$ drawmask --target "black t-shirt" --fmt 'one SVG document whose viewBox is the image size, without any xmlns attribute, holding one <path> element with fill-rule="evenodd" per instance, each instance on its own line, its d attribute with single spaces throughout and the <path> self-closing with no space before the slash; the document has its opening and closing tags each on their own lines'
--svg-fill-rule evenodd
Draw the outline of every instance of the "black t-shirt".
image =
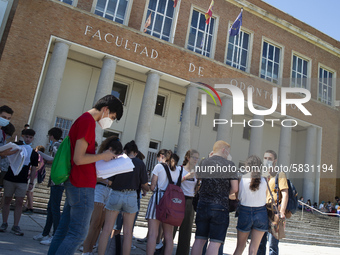
<svg viewBox="0 0 340 255">
<path fill-rule="evenodd" d="M 32 151 L 30 158 L 30 162 L 29 165 L 24 165 L 22 169 L 18 175 L 16 176 L 14 176 L 13 172 L 10 166 L 9 165 L 8 170 L 4 178 L 5 180 L 17 183 L 27 183 L 28 181 L 28 175 L 30 167 L 30 166 L 34 166 L 37 167 L 38 165 L 39 154 L 33 150 Z"/>
<path fill-rule="evenodd" d="M 199 200 L 206 203 L 218 204 L 223 206 L 229 210 L 229 194 L 231 187 L 230 180 L 237 180 L 237 172 L 234 172 L 231 170 L 236 169 L 233 162 L 223 158 L 219 156 L 213 156 L 206 159 L 201 162 L 200 167 L 204 167 L 209 166 L 217 168 L 217 166 L 223 167 L 223 166 L 227 167 L 230 166 L 230 171 L 215 173 L 212 174 L 210 173 L 201 174 L 200 178 L 202 178 L 202 182 L 199 195 Z M 210 176 L 212 178 L 206 178 Z"/>
<path fill-rule="evenodd" d="M 148 178 L 146 170 L 146 167 L 143 161 L 137 158 L 133 158 L 131 159 L 135 167 L 131 172 L 121 174 L 108 178 L 112 182 L 111 189 L 120 191 L 126 189 L 132 189 L 136 190 L 140 189 L 141 184 L 144 184 L 148 182 Z"/>
</svg>

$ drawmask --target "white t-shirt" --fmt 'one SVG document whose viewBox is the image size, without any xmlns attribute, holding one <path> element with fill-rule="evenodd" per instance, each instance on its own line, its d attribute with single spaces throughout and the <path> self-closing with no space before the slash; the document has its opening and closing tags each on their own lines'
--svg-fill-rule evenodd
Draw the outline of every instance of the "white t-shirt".
<svg viewBox="0 0 340 255">
<path fill-rule="evenodd" d="M 197 181 L 196 177 L 194 177 L 194 178 L 186 180 L 181 183 L 181 188 L 185 196 L 192 197 L 194 197 L 195 193 L 195 188 Z M 189 173 L 183 166 L 183 169 L 182 178 Z M 178 167 L 180 172 L 181 168 L 181 167 Z"/>
<path fill-rule="evenodd" d="M 165 191 L 167 187 L 169 182 L 167 176 L 166 171 L 162 165 L 161 164 L 157 164 L 154 168 L 152 174 L 158 176 L 157 184 L 158 188 L 159 189 Z M 180 168 L 178 167 L 173 171 L 169 168 L 171 177 L 173 182 L 176 183 L 177 183 Z"/>
<path fill-rule="evenodd" d="M 253 207 L 257 207 L 264 206 L 266 203 L 266 194 L 267 186 L 265 178 L 261 177 L 261 182 L 258 190 L 254 191 L 251 191 L 249 187 L 250 185 L 251 179 L 251 175 L 252 174 L 248 173 L 242 177 L 240 182 L 239 187 L 238 199 L 240 200 L 240 204 L 244 206 Z"/>
</svg>

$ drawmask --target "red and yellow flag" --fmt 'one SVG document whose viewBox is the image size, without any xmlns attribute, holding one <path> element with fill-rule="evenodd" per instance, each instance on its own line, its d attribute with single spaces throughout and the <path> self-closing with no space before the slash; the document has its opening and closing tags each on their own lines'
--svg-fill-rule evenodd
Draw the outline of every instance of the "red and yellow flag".
<svg viewBox="0 0 340 255">
<path fill-rule="evenodd" d="M 146 32 L 148 27 L 150 26 L 151 22 L 151 12 L 148 18 L 145 23 L 144 28 L 144 32 Z"/>
<path fill-rule="evenodd" d="M 212 0 L 208 10 L 205 14 L 206 22 L 206 24 L 209 24 L 210 20 L 211 16 L 212 18 L 212 13 L 214 2 L 214 0 Z"/>
</svg>

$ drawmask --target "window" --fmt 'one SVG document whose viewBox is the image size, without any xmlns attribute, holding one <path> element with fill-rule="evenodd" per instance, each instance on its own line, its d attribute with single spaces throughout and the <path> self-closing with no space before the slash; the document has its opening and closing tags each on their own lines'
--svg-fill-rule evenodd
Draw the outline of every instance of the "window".
<svg viewBox="0 0 340 255">
<path fill-rule="evenodd" d="M 55 125 L 53 126 L 61 128 L 63 132 L 62 137 L 63 138 L 65 138 L 67 136 L 72 125 L 72 120 L 59 117 L 56 117 Z"/>
<path fill-rule="evenodd" d="M 220 114 L 219 113 L 215 113 L 214 118 L 215 119 L 219 119 Z M 217 131 L 218 127 L 218 125 L 216 125 L 213 127 L 213 131 Z"/>
<path fill-rule="evenodd" d="M 163 116 L 164 112 L 165 101 L 165 97 L 160 95 L 158 95 L 157 98 L 156 106 L 155 110 L 155 114 L 158 115 Z"/>
<path fill-rule="evenodd" d="M 243 129 L 243 139 L 250 140 L 251 132 L 251 128 L 248 124 L 248 122 L 246 122 L 246 124 Z"/>
<path fill-rule="evenodd" d="M 146 33 L 166 41 L 170 41 L 172 27 L 174 12 L 174 4 L 173 0 L 150 0 L 147 12 L 147 19 L 151 12 L 151 24 L 147 29 Z"/>
<path fill-rule="evenodd" d="M 211 57 L 212 53 L 213 33 L 214 32 L 215 18 L 212 17 L 208 25 L 206 23 L 205 14 L 196 10 L 193 10 L 188 41 L 187 48 L 195 52 L 208 57 Z"/>
<path fill-rule="evenodd" d="M 309 63 L 308 61 L 304 59 L 299 57 L 300 56 L 293 55 L 292 71 L 291 86 L 292 87 L 307 88 L 307 83 L 308 73 Z"/>
<path fill-rule="evenodd" d="M 265 41 L 263 43 L 262 56 L 261 69 L 261 73 L 260 77 L 277 84 L 279 83 L 280 62 L 281 54 L 281 48 L 275 46 Z"/>
<path fill-rule="evenodd" d="M 117 82 L 114 82 L 113 85 L 111 95 L 113 95 L 118 98 L 122 101 L 125 106 L 126 104 L 126 99 L 128 86 Z"/>
<path fill-rule="evenodd" d="M 333 79 L 334 73 L 325 69 L 322 67 L 320 67 L 319 70 L 319 85 L 318 96 L 318 100 L 325 104 L 332 105 L 333 99 Z"/>
<path fill-rule="evenodd" d="M 200 116 L 200 107 L 197 107 L 196 109 L 195 122 L 195 126 L 199 126 Z M 181 111 L 180 116 L 180 121 L 179 119 L 180 123 L 182 120 L 184 105 L 184 103 L 182 103 Z"/>
<path fill-rule="evenodd" d="M 58 0 L 60 1 L 68 4 L 73 5 L 73 0 Z"/>
<path fill-rule="evenodd" d="M 239 35 L 235 36 L 229 36 L 226 63 L 227 64 L 243 71 L 247 71 L 248 67 L 248 62 L 250 39 L 250 34 L 243 31 L 241 31 Z"/>
<path fill-rule="evenodd" d="M 101 16 L 118 23 L 123 24 L 125 19 L 128 0 L 98 0 L 97 3 L 95 10 L 95 14 Z"/>
</svg>

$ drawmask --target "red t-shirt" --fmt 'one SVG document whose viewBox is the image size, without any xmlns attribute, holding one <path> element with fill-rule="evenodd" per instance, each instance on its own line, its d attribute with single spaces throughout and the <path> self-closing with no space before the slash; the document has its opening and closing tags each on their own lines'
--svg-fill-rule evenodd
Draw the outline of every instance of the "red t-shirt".
<svg viewBox="0 0 340 255">
<path fill-rule="evenodd" d="M 88 164 L 82 165 L 74 165 L 73 159 L 76 141 L 84 137 L 88 144 L 86 152 L 88 154 L 95 154 L 95 131 L 96 123 L 94 119 L 90 113 L 86 112 L 79 117 L 74 123 L 71 128 L 69 132 L 70 143 L 71 147 L 71 158 L 72 166 L 70 176 L 69 178 L 72 185 L 76 187 L 82 188 L 95 188 L 97 179 L 96 172 L 95 163 Z"/>
</svg>

